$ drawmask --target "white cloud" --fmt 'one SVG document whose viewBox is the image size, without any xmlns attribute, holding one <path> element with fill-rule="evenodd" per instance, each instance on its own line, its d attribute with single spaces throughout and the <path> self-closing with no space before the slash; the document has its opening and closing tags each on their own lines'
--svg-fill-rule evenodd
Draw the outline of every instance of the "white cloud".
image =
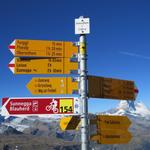
<svg viewBox="0 0 150 150">
<path fill-rule="evenodd" d="M 127 52 L 123 51 L 120 51 L 120 54 L 130 56 L 139 58 L 146 59 L 150 60 L 150 57 L 148 56 L 141 55 L 134 53 Z"/>
</svg>

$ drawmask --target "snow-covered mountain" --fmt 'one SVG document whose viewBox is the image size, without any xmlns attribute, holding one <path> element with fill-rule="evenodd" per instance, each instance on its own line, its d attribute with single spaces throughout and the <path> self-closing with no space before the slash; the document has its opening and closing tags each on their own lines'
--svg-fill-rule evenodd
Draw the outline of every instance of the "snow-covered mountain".
<svg viewBox="0 0 150 150">
<path fill-rule="evenodd" d="M 46 142 L 48 146 L 42 149 L 48 149 L 50 145 L 49 141 L 54 141 L 51 143 L 55 145 L 52 146 L 61 145 L 65 145 L 63 144 L 67 142 L 65 141 L 70 141 L 75 144 L 75 149 L 78 150 L 80 149 L 79 143 L 80 139 L 80 130 L 68 131 L 61 131 L 60 127 L 59 126 L 59 120 L 61 116 L 57 117 L 57 118 L 53 116 L 53 118 L 49 116 L 45 117 L 37 117 L 39 116 L 27 117 L 24 116 L 20 117 L 4 117 L 0 115 L 0 134 L 5 143 L 9 137 L 12 142 L 12 136 L 11 138 L 12 135 L 14 139 L 14 143 L 18 141 L 20 141 L 20 139 L 28 139 L 28 144 L 24 143 L 24 146 L 29 145 L 28 149 L 31 149 L 35 139 L 38 140 L 38 143 L 41 144 Z M 129 129 L 133 136 L 132 141 L 128 144 L 125 146 L 119 145 L 115 146 L 113 145 L 109 146 L 103 145 L 95 145 L 95 150 L 100 150 L 98 149 L 106 150 L 104 149 L 111 150 L 130 150 L 128 149 L 133 150 L 137 149 L 148 150 L 150 149 L 150 129 L 149 131 L 150 125 L 150 109 L 145 106 L 144 103 L 140 102 L 134 102 L 136 103 L 125 101 L 120 101 L 120 103 L 114 108 L 105 112 L 99 113 L 97 114 L 118 115 L 123 115 L 128 116 L 132 123 Z M 23 147 L 23 145 L 22 141 L 26 141 L 27 140 L 21 140 L 21 144 Z M 95 116 L 95 114 L 90 114 L 91 116 Z M 1 143 L 0 145 L 0 150 L 1 148 Z"/>
<path fill-rule="evenodd" d="M 22 132 L 27 129 L 32 127 L 35 122 L 40 122 L 49 124 L 50 123 L 56 121 L 54 122 L 59 122 L 60 118 L 64 116 L 52 116 L 40 117 L 36 116 L 30 117 L 32 116 L 28 117 L 24 116 L 20 117 L 13 117 L 15 116 L 8 117 L 4 117 L 0 115 L 0 124 L 4 126 L 9 126 L 16 129 L 18 131 Z M 150 109 L 145 106 L 144 103 L 140 102 L 124 101 L 120 101 L 120 102 L 116 108 L 113 108 L 105 112 L 99 113 L 98 114 L 116 115 L 120 115 L 132 117 L 139 118 L 137 117 L 142 118 L 150 120 Z M 3 132 L 1 131 L 0 131 L 1 134 Z M 2 130 L 1 127 L 0 130 Z"/>
<path fill-rule="evenodd" d="M 100 150 L 98 149 L 105 150 L 144 150 L 150 150 L 150 113 L 150 109 L 145 106 L 144 103 L 135 101 L 133 104 L 133 102 L 125 101 L 120 101 L 120 102 L 116 108 L 113 108 L 109 110 L 102 113 L 97 113 L 100 114 L 115 115 L 126 116 L 130 119 L 131 123 L 131 124 L 128 130 L 132 134 L 132 138 L 129 143 L 125 144 L 106 145 L 94 145 L 95 149 L 96 150 Z"/>
<path fill-rule="evenodd" d="M 18 131 L 23 132 L 28 129 L 31 128 L 36 128 L 38 126 L 39 129 L 40 127 L 41 124 L 42 127 L 41 123 L 42 124 L 45 124 L 48 128 L 48 125 L 52 122 L 58 122 L 59 118 L 55 118 L 47 117 L 49 118 L 35 116 L 33 117 L 13 117 L 15 116 L 7 117 L 8 118 L 1 116 L 0 117 L 1 119 L 2 117 L 1 121 L 2 119 L 1 124 L 1 126 L 6 126 L 11 127 L 17 130 Z M 3 131 L 1 131 L 4 128 L 0 128 L 0 130 L 1 134 Z M 39 124 L 39 125 L 36 125 Z"/>
<path fill-rule="evenodd" d="M 142 117 L 146 119 L 150 119 L 150 109 L 144 105 L 145 104 L 141 102 L 125 101 L 121 101 L 116 108 L 111 109 L 105 112 L 104 113 L 104 114 L 113 115 L 125 115 L 133 117 Z"/>
</svg>

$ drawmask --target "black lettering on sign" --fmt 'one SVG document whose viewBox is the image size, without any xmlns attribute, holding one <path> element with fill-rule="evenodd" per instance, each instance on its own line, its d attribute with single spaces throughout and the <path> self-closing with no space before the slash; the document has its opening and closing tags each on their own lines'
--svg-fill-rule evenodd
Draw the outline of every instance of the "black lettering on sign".
<svg viewBox="0 0 150 150">
<path fill-rule="evenodd" d="M 49 88 L 47 87 L 52 88 L 52 85 L 50 84 L 37 84 L 37 87 L 42 88 L 42 87 L 45 88 Z"/>
<path fill-rule="evenodd" d="M 103 137 L 112 139 L 115 138 L 120 138 L 120 135 L 106 135 Z"/>
<path fill-rule="evenodd" d="M 17 67 L 16 72 L 24 72 L 28 73 L 31 72 L 31 69 L 18 69 Z"/>
<path fill-rule="evenodd" d="M 38 82 L 49 82 L 49 79 L 45 79 L 41 78 L 41 80 L 39 77 Z"/>
<path fill-rule="evenodd" d="M 16 42 L 16 49 L 27 50 L 29 49 L 28 44 L 30 42 L 26 41 L 22 41 L 18 40 Z"/>
<path fill-rule="evenodd" d="M 69 113 L 73 112 L 72 106 L 69 107 L 67 106 L 62 107 L 64 106 L 60 107 L 60 112 L 63 113 Z"/>
<path fill-rule="evenodd" d="M 28 65 L 24 64 L 16 64 L 16 67 L 26 67 Z"/>
<path fill-rule="evenodd" d="M 56 73 L 61 73 L 63 71 L 60 69 L 53 69 L 53 72 Z"/>
</svg>

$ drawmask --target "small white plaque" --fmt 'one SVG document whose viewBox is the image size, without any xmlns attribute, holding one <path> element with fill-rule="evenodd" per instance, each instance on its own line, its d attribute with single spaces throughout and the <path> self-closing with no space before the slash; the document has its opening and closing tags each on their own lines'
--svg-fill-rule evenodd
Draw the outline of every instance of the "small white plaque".
<svg viewBox="0 0 150 150">
<path fill-rule="evenodd" d="M 75 34 L 89 34 L 90 32 L 90 19 L 88 18 L 77 18 L 79 19 L 75 19 Z"/>
</svg>

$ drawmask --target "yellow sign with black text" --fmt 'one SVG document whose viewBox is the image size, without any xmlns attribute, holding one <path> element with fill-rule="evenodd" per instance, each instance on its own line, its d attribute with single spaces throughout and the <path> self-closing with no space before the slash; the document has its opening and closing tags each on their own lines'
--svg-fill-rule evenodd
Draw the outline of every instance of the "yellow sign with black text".
<svg viewBox="0 0 150 150">
<path fill-rule="evenodd" d="M 127 116 L 120 116 L 102 115 L 97 115 L 96 118 L 90 119 L 91 136 L 91 140 L 97 141 L 98 143 L 105 144 L 119 144 L 128 143 L 132 137 L 130 131 L 129 133 L 128 129 L 131 124 L 131 121 L 129 120 Z M 95 130 L 95 126 L 96 124 L 96 128 Z"/>
<path fill-rule="evenodd" d="M 121 130 L 128 129 L 131 124 L 131 122 L 128 118 L 127 116 L 119 116 L 103 115 L 97 115 L 95 119 L 91 119 L 90 122 L 92 124 L 98 125 L 97 126 L 97 130 L 106 129 L 119 129 Z"/>
<path fill-rule="evenodd" d="M 9 48 L 13 53 L 15 56 L 24 57 L 62 57 L 69 58 L 78 53 L 78 47 L 73 44 L 75 43 L 63 41 L 55 41 L 37 40 L 32 40 L 16 39 L 10 44 Z"/>
<path fill-rule="evenodd" d="M 67 99 L 61 99 L 60 102 L 60 112 L 62 113 L 73 112 L 73 107 L 74 103 L 73 105 L 73 99 L 72 101 Z"/>
<path fill-rule="evenodd" d="M 27 85 L 28 90 L 34 95 L 38 95 L 55 94 L 78 94 L 78 82 L 73 79 L 74 78 L 68 77 L 47 77 L 39 78 L 33 77 L 35 78 L 32 78 L 30 82 Z"/>
<path fill-rule="evenodd" d="M 131 140 L 132 136 L 130 132 L 126 130 L 113 130 L 109 129 L 105 130 L 107 129 L 102 129 L 100 133 L 101 134 L 96 135 L 92 135 L 90 138 L 91 140 L 96 141 L 100 144 L 123 144 L 127 143 Z"/>
<path fill-rule="evenodd" d="M 14 74 L 68 74 L 77 73 L 78 67 L 78 63 L 76 62 L 70 62 L 70 58 L 21 58 L 15 57 L 10 63 L 9 65 L 8 65 L 10 69 L 11 69 Z"/>
<path fill-rule="evenodd" d="M 124 80 L 109 78 L 93 76 L 88 76 L 88 93 L 89 97 L 98 98 L 118 99 L 121 100 L 135 100 L 136 96 L 136 88 L 134 82 L 135 81 Z"/>
</svg>

